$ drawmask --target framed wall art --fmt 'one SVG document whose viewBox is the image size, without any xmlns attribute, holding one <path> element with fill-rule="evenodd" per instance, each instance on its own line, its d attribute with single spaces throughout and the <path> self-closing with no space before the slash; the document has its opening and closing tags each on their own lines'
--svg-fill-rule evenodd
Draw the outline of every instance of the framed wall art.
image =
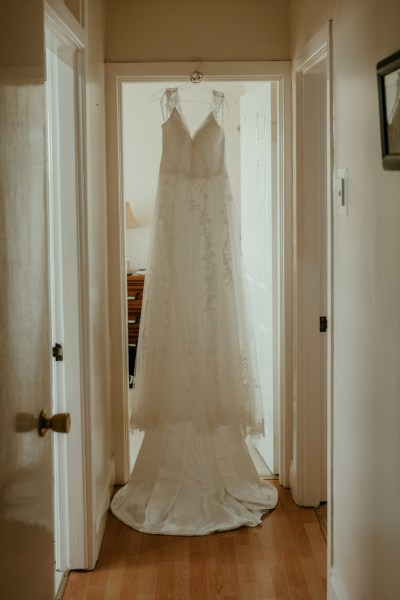
<svg viewBox="0 0 400 600">
<path fill-rule="evenodd" d="M 400 50 L 389 56 L 377 64 L 377 70 L 379 101 L 381 137 L 382 159 L 383 168 L 386 170 L 400 170 Z"/>
</svg>

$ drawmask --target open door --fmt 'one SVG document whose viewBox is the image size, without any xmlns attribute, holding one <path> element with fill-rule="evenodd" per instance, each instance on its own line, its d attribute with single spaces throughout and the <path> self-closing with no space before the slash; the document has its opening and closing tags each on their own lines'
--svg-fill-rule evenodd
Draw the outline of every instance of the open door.
<svg viewBox="0 0 400 600">
<path fill-rule="evenodd" d="M 48 206 L 51 312 L 51 337 L 53 349 L 58 345 L 59 355 L 52 363 L 53 393 L 53 412 L 69 412 L 73 421 L 73 427 L 69 436 L 58 436 L 54 441 L 56 570 L 61 572 L 74 568 L 85 568 L 88 563 L 86 554 L 85 487 L 84 460 L 85 451 L 84 438 L 83 390 L 81 305 L 79 241 L 79 219 L 81 198 L 79 180 L 79 141 L 78 136 L 79 110 L 77 60 L 77 50 L 72 40 L 68 39 L 66 31 L 62 38 L 50 20 L 46 18 L 46 68 L 47 72 L 46 95 L 48 176 Z M 58 30 L 63 26 L 59 22 Z"/>
<path fill-rule="evenodd" d="M 250 303 L 255 334 L 259 373 L 265 423 L 265 437 L 255 440 L 256 447 L 272 473 L 279 473 L 278 428 L 276 424 L 279 412 L 279 402 L 277 368 L 278 353 L 276 341 L 278 335 L 277 300 L 278 291 L 277 278 L 277 219 L 276 192 L 274 184 L 275 173 L 272 167 L 274 162 L 272 108 L 272 83 L 268 82 L 260 89 L 244 94 L 240 100 L 241 163 L 241 234 L 244 263 L 250 296 Z"/>
<path fill-rule="evenodd" d="M 332 166 L 331 162 L 332 122 L 331 84 L 332 78 L 330 24 L 326 24 L 301 51 L 302 59 L 293 62 L 295 114 L 295 145 L 296 167 L 295 176 L 294 267 L 294 294 L 296 299 L 294 314 L 294 342 L 293 455 L 291 463 L 290 483 L 294 500 L 298 505 L 317 506 L 329 497 L 328 466 L 327 454 L 329 433 L 327 425 L 330 412 L 330 398 L 332 382 L 332 227 Z"/>
<path fill-rule="evenodd" d="M 51 410 L 51 357 L 47 230 L 45 123 L 43 1 L 39 0 L 15 0 L 11 3 L 2 4 L 0 23 L 2 50 L 0 58 L 0 254 L 1 283 L 0 306 L 0 343 L 1 419 L 0 454 L 2 463 L 0 473 L 0 566 L 1 596 L 10 600 L 42 600 L 54 597 L 54 560 L 52 443 L 51 434 L 40 437 L 38 431 L 39 414 L 42 409 Z"/>
</svg>

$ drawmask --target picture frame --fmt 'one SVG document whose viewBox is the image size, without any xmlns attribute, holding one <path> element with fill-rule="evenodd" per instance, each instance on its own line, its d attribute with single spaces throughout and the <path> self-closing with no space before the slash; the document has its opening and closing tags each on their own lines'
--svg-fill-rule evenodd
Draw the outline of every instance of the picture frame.
<svg viewBox="0 0 400 600">
<path fill-rule="evenodd" d="M 380 118 L 382 162 L 384 170 L 400 170 L 400 50 L 377 63 L 377 72 Z"/>
</svg>

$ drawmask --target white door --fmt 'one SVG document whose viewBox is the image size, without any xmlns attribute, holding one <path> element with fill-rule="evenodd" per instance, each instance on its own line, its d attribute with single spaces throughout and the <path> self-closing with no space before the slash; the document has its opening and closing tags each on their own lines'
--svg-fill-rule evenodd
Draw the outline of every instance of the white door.
<svg viewBox="0 0 400 600">
<path fill-rule="evenodd" d="M 319 321 L 321 317 L 327 317 L 327 138 L 327 74 L 328 64 L 325 58 L 303 74 L 302 98 L 303 118 L 302 150 L 303 158 L 302 198 L 303 202 L 301 253 L 303 257 L 301 264 L 302 287 L 303 351 L 302 363 L 303 391 L 307 395 L 309 403 L 305 411 L 307 422 L 304 427 L 309 430 L 303 448 L 305 459 L 306 498 L 310 497 L 314 487 L 315 493 L 315 504 L 327 500 L 327 335 Z"/>
<path fill-rule="evenodd" d="M 241 97 L 240 105 L 241 157 L 241 234 L 244 263 L 250 296 L 250 301 L 255 334 L 259 373 L 265 423 L 265 437 L 255 440 L 256 447 L 271 471 L 275 473 L 279 471 L 276 433 L 274 423 L 277 415 L 275 369 L 276 357 L 274 351 L 274 316 L 275 278 L 276 270 L 274 266 L 276 259 L 274 245 L 275 236 L 274 225 L 276 214 L 273 204 L 271 90 L 271 83 L 265 83 L 262 89 L 250 92 Z"/>
<path fill-rule="evenodd" d="M 52 368 L 53 380 L 53 412 L 70 412 L 73 425 L 69 436 L 59 436 L 54 441 L 56 552 L 56 567 L 59 571 L 86 567 L 85 550 L 85 487 L 83 463 L 84 450 L 82 398 L 83 394 L 81 338 L 81 320 L 79 275 L 80 271 L 78 229 L 79 217 L 78 150 L 77 135 L 78 129 L 77 104 L 76 48 L 58 37 L 50 28 L 46 26 L 46 55 L 47 77 L 46 93 L 49 175 L 49 241 L 51 304 L 51 328 L 52 346 L 59 344 L 62 349 L 62 360 L 53 360 Z"/>
<path fill-rule="evenodd" d="M 294 295 L 296 299 L 294 314 L 294 367 L 293 456 L 291 464 L 291 487 L 295 502 L 301 505 L 314 506 L 327 499 L 327 441 L 328 397 L 332 373 L 330 369 L 332 341 L 331 323 L 332 319 L 331 289 L 331 229 L 332 225 L 331 208 L 331 135 L 332 119 L 330 99 L 330 33 L 328 25 L 310 41 L 301 54 L 304 59 L 294 62 L 295 104 L 295 137 L 296 157 L 294 247 Z M 320 326 L 320 317 L 327 317 L 328 324 L 327 330 Z"/>
<path fill-rule="evenodd" d="M 302 97 L 300 106 L 302 122 L 302 132 L 300 141 L 302 157 L 302 188 L 301 237 L 299 241 L 299 251 L 302 257 L 298 262 L 301 281 L 301 293 L 298 297 L 301 314 L 297 321 L 302 330 L 300 334 L 302 355 L 297 357 L 297 362 L 301 367 L 302 378 L 303 408 L 305 419 L 303 433 L 304 437 L 302 447 L 295 450 L 304 458 L 304 503 L 316 505 L 327 498 L 327 335 L 320 326 L 320 317 L 327 317 L 327 203 L 328 189 L 327 170 L 328 150 L 327 83 L 328 63 L 326 58 L 302 73 Z"/>
<path fill-rule="evenodd" d="M 1 421 L 0 450 L 0 596 L 9 600 L 49 600 L 54 597 L 52 435 L 38 436 L 38 416 L 42 409 L 51 410 L 51 355 L 47 232 L 45 121 L 44 68 L 43 2 L 16 0 L 1 12 L 0 31 L 4 53 L 0 53 L 0 210 L 0 399 Z"/>
</svg>

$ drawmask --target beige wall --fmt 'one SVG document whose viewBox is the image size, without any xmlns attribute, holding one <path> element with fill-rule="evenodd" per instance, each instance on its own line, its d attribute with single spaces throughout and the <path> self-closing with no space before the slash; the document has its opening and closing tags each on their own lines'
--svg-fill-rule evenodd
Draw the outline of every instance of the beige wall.
<svg viewBox="0 0 400 600">
<path fill-rule="evenodd" d="M 69 10 L 74 16 L 78 22 L 82 24 L 82 8 L 83 0 L 64 0 L 65 5 L 66 5 Z"/>
<path fill-rule="evenodd" d="M 37 0 L 13 0 L 13 2 L 2 0 L 0 7 L 0 67 L 5 67 L 10 68 L 17 67 L 28 68 L 34 66 L 39 67 L 36 76 L 40 79 L 43 72 L 44 58 L 43 35 L 43 29 L 44 25 L 42 12 L 38 10 L 38 5 Z M 13 34 L 13 40 L 24 40 L 24 43 L 12 44 L 9 43 L 9 35 L 12 30 Z M 17 71 L 13 70 L 11 75 L 15 77 Z"/>
<path fill-rule="evenodd" d="M 291 58 L 298 58 L 300 50 L 314 34 L 317 31 L 330 20 L 333 19 L 337 0 L 289 0 L 289 18 L 290 40 Z"/>
<path fill-rule="evenodd" d="M 256 60 L 283 60 L 289 58 L 289 41 L 287 0 L 200 0 L 107 0 L 107 33 L 106 62 L 161 61 L 191 61 L 200 57 L 203 61 Z"/>
<path fill-rule="evenodd" d="M 290 8 L 291 42 L 294 57 L 301 56 L 301 47 L 329 18 L 333 17 L 335 168 L 348 168 L 349 213 L 347 217 L 334 215 L 334 440 L 334 502 L 333 559 L 337 598 L 351 600 L 391 600 L 400 596 L 400 480 L 399 476 L 400 454 L 400 267 L 400 172 L 384 172 L 381 166 L 378 99 L 375 68 L 378 61 L 399 49 L 400 3 L 396 0 L 385 0 L 379 3 L 373 0 L 339 0 L 335 2 L 311 0 L 292 0 Z"/>
</svg>

